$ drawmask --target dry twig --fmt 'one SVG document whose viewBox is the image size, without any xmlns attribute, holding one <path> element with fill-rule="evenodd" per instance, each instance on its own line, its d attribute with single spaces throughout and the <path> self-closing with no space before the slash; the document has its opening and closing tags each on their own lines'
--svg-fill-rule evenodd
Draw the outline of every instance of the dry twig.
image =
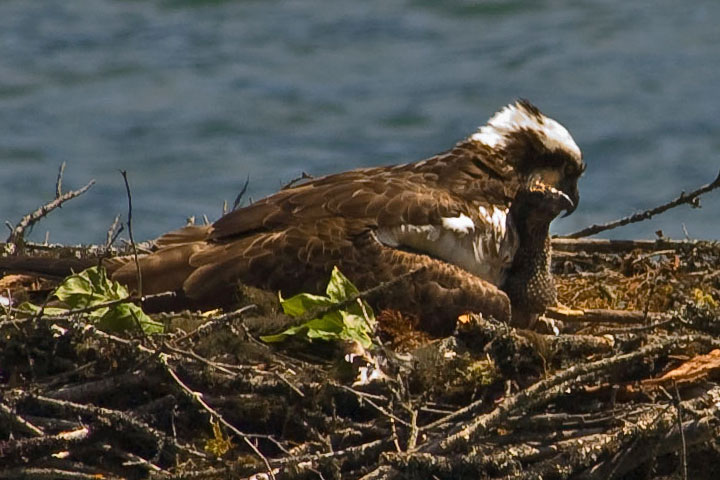
<svg viewBox="0 0 720 480">
<path fill-rule="evenodd" d="M 689 204 L 695 207 L 699 207 L 699 196 L 720 187 L 720 171 L 715 180 L 711 183 L 703 186 L 688 194 L 682 192 L 679 197 L 667 203 L 642 212 L 639 212 L 627 217 L 604 224 L 591 226 L 564 236 L 566 238 L 579 238 L 588 236 L 629 224 L 647 220 L 656 215 L 683 204 Z"/>
<path fill-rule="evenodd" d="M 597 372 L 605 371 L 611 366 L 616 367 L 666 350 L 677 343 L 681 339 L 670 339 L 654 343 L 627 354 L 602 359 L 591 363 L 574 366 L 561 371 L 506 399 L 494 410 L 487 414 L 477 417 L 449 436 L 437 445 L 431 445 L 420 450 L 434 452 L 445 452 L 466 446 L 474 438 L 501 424 L 511 416 L 521 410 L 527 411 L 545 403 L 558 395 L 572 384 L 577 384 L 587 381 L 596 376 Z"/>
<path fill-rule="evenodd" d="M 33 212 L 23 217 L 17 225 L 13 228 L 11 233 L 6 242 L 22 246 L 24 242 L 24 237 L 25 231 L 33 226 L 33 225 L 52 211 L 60 207 L 66 202 L 83 194 L 94 185 L 95 180 L 92 180 L 83 187 L 79 189 L 60 194 L 61 184 L 64 164 L 60 170 L 56 184 L 56 198 L 42 206 Z"/>
<path fill-rule="evenodd" d="M 227 421 L 219 412 L 214 409 L 202 398 L 202 394 L 193 390 L 184 383 L 168 363 L 168 356 L 165 354 L 160 354 L 157 358 L 166 371 L 180 388 L 183 393 L 192 401 L 198 404 L 209 413 L 212 418 L 223 425 L 243 440 L 243 441 L 264 464 L 268 473 L 273 480 L 275 479 L 274 472 L 268 460 L 246 434 Z"/>
<path fill-rule="evenodd" d="M 628 324 L 646 324 L 649 322 L 663 322 L 671 320 L 673 316 L 664 313 L 609 309 L 593 309 L 571 310 L 561 308 L 551 307 L 546 310 L 545 315 L 547 317 L 567 322 L 611 323 Z"/>
<path fill-rule="evenodd" d="M 32 436 L 39 437 L 43 436 L 45 433 L 40 428 L 13 412 L 12 408 L 0 401 L 0 414 L 7 419 L 11 424 L 16 426 L 19 430 Z"/>
<path fill-rule="evenodd" d="M 129 184 L 127 176 L 127 171 L 121 169 L 121 174 L 123 178 L 126 189 L 126 191 L 128 202 L 128 215 L 127 219 L 128 233 L 131 246 L 136 267 L 137 287 L 138 295 L 143 296 L 142 279 L 142 272 L 139 264 L 138 255 L 138 250 L 133 236 L 132 221 L 132 198 Z"/>
</svg>

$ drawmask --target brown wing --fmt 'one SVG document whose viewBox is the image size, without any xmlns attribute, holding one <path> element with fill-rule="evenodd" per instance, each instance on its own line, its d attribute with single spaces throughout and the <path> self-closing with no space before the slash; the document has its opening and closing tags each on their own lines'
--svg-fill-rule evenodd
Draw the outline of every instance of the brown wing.
<svg viewBox="0 0 720 480">
<path fill-rule="evenodd" d="M 360 169 L 324 177 L 276 193 L 247 207 L 229 213 L 214 223 L 208 240 L 218 241 L 261 231 L 270 231 L 300 222 L 309 222 L 338 217 L 355 220 L 352 224 L 355 233 L 380 226 L 389 227 L 407 223 L 418 225 L 438 224 L 441 218 L 465 213 L 469 206 L 486 205 L 508 206 L 517 189 L 517 183 L 512 180 L 511 173 L 495 165 L 472 143 L 459 143 L 453 150 L 418 163 L 388 167 Z"/>
<path fill-rule="evenodd" d="M 194 298 L 202 298 L 224 285 L 241 279 L 249 283 L 290 293 L 301 291 L 319 291 L 326 282 L 333 266 L 338 265 L 344 271 L 356 271 L 358 263 L 369 262 L 368 258 L 359 258 L 354 244 L 357 237 L 380 226 L 406 223 L 423 224 L 438 224 L 441 217 L 458 215 L 462 205 L 448 192 L 432 186 L 432 178 L 423 180 L 423 173 L 386 169 L 359 170 L 323 178 L 302 186 L 280 192 L 249 207 L 228 214 L 212 226 L 206 247 L 190 256 L 189 263 L 196 269 L 184 284 L 185 293 Z"/>
<path fill-rule="evenodd" d="M 154 294 L 169 291 L 182 290 L 184 282 L 195 269 L 190 263 L 190 258 L 196 253 L 207 247 L 206 239 L 210 230 L 210 226 L 189 226 L 166 234 L 155 241 L 159 249 L 152 254 L 144 255 L 139 258 L 139 263 L 142 274 L 143 294 Z M 133 256 L 124 256 L 102 260 L 103 264 L 112 275 L 113 279 L 126 285 L 132 290 L 137 290 L 137 269 Z"/>
<path fill-rule="evenodd" d="M 355 240 L 374 228 L 405 224 L 438 225 L 443 217 L 454 217 L 477 208 L 477 204 L 508 204 L 507 180 L 496 172 L 481 165 L 463 148 L 452 151 L 417 164 L 356 170 L 320 178 L 276 193 L 247 207 L 229 213 L 209 227 L 188 227 L 165 235 L 156 242 L 160 250 L 140 259 L 144 294 L 183 289 L 190 298 L 201 299 L 224 293 L 238 280 L 265 288 L 280 289 L 285 293 L 321 290 L 333 266 L 338 265 L 347 273 L 373 262 L 358 251 Z M 114 278 L 136 287 L 135 265 L 129 262 L 115 271 Z"/>
<path fill-rule="evenodd" d="M 390 168 L 377 168 L 351 171 L 322 178 L 303 185 L 279 192 L 247 207 L 231 212 L 214 223 L 209 240 L 220 241 L 257 232 L 278 230 L 290 225 L 315 222 L 332 218 L 343 218 L 351 220 L 348 233 L 353 234 L 385 224 L 405 223 L 426 224 L 436 221 L 436 217 L 452 215 L 458 207 L 457 200 L 446 191 L 440 189 L 425 177 L 433 177 L 410 171 L 394 171 Z"/>
</svg>

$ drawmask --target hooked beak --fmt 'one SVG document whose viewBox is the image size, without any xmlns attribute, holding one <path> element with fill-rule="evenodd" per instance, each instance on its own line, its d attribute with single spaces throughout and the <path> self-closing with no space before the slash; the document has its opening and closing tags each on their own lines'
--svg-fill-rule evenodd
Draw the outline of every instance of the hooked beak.
<svg viewBox="0 0 720 480">
<path fill-rule="evenodd" d="M 566 192 L 551 185 L 545 183 L 538 177 L 534 177 L 530 184 L 529 191 L 535 193 L 539 193 L 557 214 L 564 210 L 566 212 L 562 217 L 566 217 L 574 212 L 579 202 L 579 196 L 576 188 L 569 188 Z"/>
<path fill-rule="evenodd" d="M 576 185 L 574 185 L 565 191 L 569 194 L 565 195 L 569 204 L 565 209 L 566 213 L 562 217 L 566 217 L 573 213 L 576 209 L 579 203 L 580 198 L 579 197 L 579 193 Z"/>
<path fill-rule="evenodd" d="M 563 178 L 559 178 L 555 172 L 546 172 L 537 172 L 528 179 L 528 191 L 532 194 L 541 196 L 543 205 L 550 209 L 550 211 L 557 215 L 564 210 L 566 212 L 562 217 L 566 217 L 575 211 L 580 201 L 580 196 L 577 189 L 577 185 L 573 182 L 567 181 Z"/>
<path fill-rule="evenodd" d="M 577 205 L 568 195 L 563 192 L 560 192 L 563 198 L 563 201 L 565 205 L 562 209 L 566 212 L 562 217 L 566 217 L 572 213 L 576 209 Z"/>
<path fill-rule="evenodd" d="M 573 213 L 577 207 L 579 198 L 574 201 L 568 196 L 564 194 L 567 199 L 569 203 L 568 207 L 564 209 L 566 213 L 562 216 L 562 218 L 566 217 Z"/>
</svg>

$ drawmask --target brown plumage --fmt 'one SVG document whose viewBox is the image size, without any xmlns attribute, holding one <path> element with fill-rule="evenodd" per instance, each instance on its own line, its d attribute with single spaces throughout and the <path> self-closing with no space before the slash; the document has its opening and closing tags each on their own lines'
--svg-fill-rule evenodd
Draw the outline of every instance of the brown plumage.
<svg viewBox="0 0 720 480">
<path fill-rule="evenodd" d="M 140 257 L 144 295 L 175 290 L 197 305 L 229 305 L 237 281 L 282 292 L 285 296 L 303 291 L 322 292 L 335 265 L 363 290 L 424 266 L 424 270 L 379 300 L 379 304 L 419 314 L 425 328 L 440 334 L 451 330 L 459 313 L 476 311 L 508 322 L 511 317 L 510 300 L 517 304 L 517 323 L 525 324 L 555 298 L 548 267 L 549 258 L 548 225 L 563 210 L 573 211 L 578 201 L 576 182 L 583 168 L 579 151 L 566 130 L 525 101 L 503 109 L 476 133 L 447 152 L 418 163 L 386 167 L 360 169 L 323 177 L 280 191 L 249 206 L 230 212 L 210 226 L 189 226 L 158 238 L 156 252 Z M 136 289 L 136 265 L 127 257 L 104 262 L 113 278 Z"/>
</svg>

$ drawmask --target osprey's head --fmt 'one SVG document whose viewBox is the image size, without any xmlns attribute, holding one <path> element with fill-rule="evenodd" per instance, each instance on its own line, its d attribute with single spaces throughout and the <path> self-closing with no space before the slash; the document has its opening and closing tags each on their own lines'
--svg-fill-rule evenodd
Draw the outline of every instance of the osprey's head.
<svg viewBox="0 0 720 480">
<path fill-rule="evenodd" d="M 570 134 L 560 123 L 544 115 L 534 106 L 527 101 L 520 100 L 503 108 L 492 117 L 471 139 L 487 146 L 498 161 L 509 166 L 515 171 L 520 183 L 520 193 L 533 199 L 533 203 L 547 211 L 553 218 L 565 209 L 567 216 L 575 210 L 579 202 L 577 182 L 585 168 L 580 150 Z"/>
</svg>

